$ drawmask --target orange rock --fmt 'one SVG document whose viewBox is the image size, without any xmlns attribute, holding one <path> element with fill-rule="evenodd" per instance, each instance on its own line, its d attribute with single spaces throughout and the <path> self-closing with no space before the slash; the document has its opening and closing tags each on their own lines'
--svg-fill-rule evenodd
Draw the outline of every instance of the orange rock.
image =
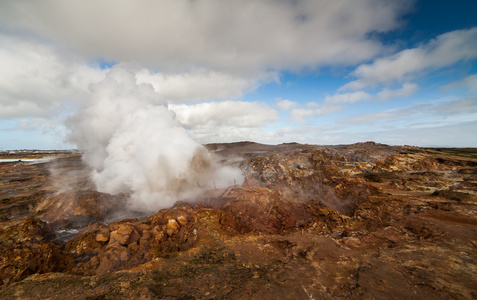
<svg viewBox="0 0 477 300">
<path fill-rule="evenodd" d="M 182 215 L 181 214 L 178 218 L 177 216 L 177 220 L 180 225 L 180 226 L 184 226 L 187 225 L 188 221 L 186 216 Z"/>
<path fill-rule="evenodd" d="M 167 225 L 166 224 L 167 229 L 171 229 L 175 231 L 180 229 L 180 224 L 174 219 L 169 219 Z"/>
<path fill-rule="evenodd" d="M 140 237 L 140 236 L 134 228 L 133 226 L 125 224 L 121 224 L 118 228 L 118 229 L 111 232 L 110 237 L 110 244 L 112 244 L 116 242 L 120 244 L 121 245 L 126 245 L 130 243 L 132 241 L 137 242 L 137 241 Z"/>
<path fill-rule="evenodd" d="M 96 241 L 103 243 L 105 243 L 109 241 L 110 237 L 110 230 L 107 228 L 102 228 L 96 235 L 95 237 Z"/>
</svg>

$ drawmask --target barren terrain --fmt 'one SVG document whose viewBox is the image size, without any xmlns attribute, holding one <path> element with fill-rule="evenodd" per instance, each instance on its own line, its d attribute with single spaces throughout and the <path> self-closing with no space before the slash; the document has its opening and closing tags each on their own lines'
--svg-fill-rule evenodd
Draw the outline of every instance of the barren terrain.
<svg viewBox="0 0 477 300">
<path fill-rule="evenodd" d="M 127 195 L 110 195 L 97 192 L 89 179 L 89 170 L 82 162 L 80 152 L 2 152 L 0 158 L 43 158 L 43 160 L 0 162 L 0 299 L 9 299 L 346 299 L 477 299 L 477 151 L 473 149 L 426 149 L 407 146 L 389 146 L 370 142 L 336 146 L 285 144 L 273 146 L 241 141 L 241 143 L 207 145 L 224 163 L 237 166 L 246 174 L 246 180 L 224 189 L 208 190 L 194 198 L 178 202 L 174 207 L 147 214 L 126 210 Z"/>
</svg>

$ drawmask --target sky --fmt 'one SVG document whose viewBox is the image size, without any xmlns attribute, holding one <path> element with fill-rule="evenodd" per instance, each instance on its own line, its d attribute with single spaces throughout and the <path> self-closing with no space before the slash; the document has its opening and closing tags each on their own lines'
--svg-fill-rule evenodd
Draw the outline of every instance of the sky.
<svg viewBox="0 0 477 300">
<path fill-rule="evenodd" d="M 393 145 L 464 147 L 477 147 L 477 0 L 402 0 L 302 1 L 298 0 L 182 1 L 111 0 L 107 1 L 67 1 L 51 0 L 37 1 L 0 1 L 0 150 L 19 149 L 70 149 L 79 147 L 71 138 L 71 118 L 91 102 L 92 89 L 116 68 L 125 68 L 134 73 L 136 83 L 151 86 L 160 103 L 165 103 L 193 139 L 200 143 L 251 141 L 269 144 L 293 142 L 329 145 L 371 141 Z M 104 106 L 109 115 L 116 108 Z"/>
</svg>

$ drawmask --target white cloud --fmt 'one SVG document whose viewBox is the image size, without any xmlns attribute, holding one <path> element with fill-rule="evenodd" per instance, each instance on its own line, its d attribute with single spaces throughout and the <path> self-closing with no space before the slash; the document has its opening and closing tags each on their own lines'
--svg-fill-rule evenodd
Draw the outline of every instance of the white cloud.
<svg viewBox="0 0 477 300">
<path fill-rule="evenodd" d="M 400 89 L 391 90 L 386 88 L 382 90 L 376 95 L 375 99 L 379 101 L 384 101 L 388 100 L 392 98 L 404 98 L 409 96 L 415 93 L 418 89 L 418 85 L 414 83 L 411 83 L 405 82 Z"/>
<path fill-rule="evenodd" d="M 239 101 L 223 101 L 221 102 L 212 102 L 189 105 L 184 104 L 176 105 L 169 105 L 169 108 L 176 113 L 176 119 L 182 123 L 191 133 L 194 139 L 202 143 L 223 142 L 231 142 L 243 140 L 262 141 L 265 128 L 272 123 L 278 120 L 278 112 L 262 103 L 254 103 Z"/>
<path fill-rule="evenodd" d="M 54 137 L 57 141 L 55 146 L 63 148 L 74 148 L 74 146 L 70 144 L 65 140 L 68 130 L 64 125 L 64 119 L 59 117 L 53 117 L 45 118 L 39 117 L 33 118 L 24 118 L 15 120 L 16 125 L 16 129 L 24 131 L 34 132 L 38 135 L 44 138 L 50 137 L 50 138 Z"/>
<path fill-rule="evenodd" d="M 240 76 L 235 76 L 230 74 L 207 70 L 192 70 L 188 72 L 173 74 L 156 73 L 146 69 L 138 70 L 136 77 L 139 83 L 148 83 L 152 84 L 155 90 L 161 97 L 169 102 L 181 102 L 204 101 L 232 99 L 241 97 L 244 93 L 253 91 L 261 84 L 267 83 L 271 81 L 278 81 L 277 73 L 272 72 L 264 73 L 259 76 L 248 77 Z"/>
<path fill-rule="evenodd" d="M 364 124 L 374 124 L 374 123 L 401 119 L 422 114 L 426 109 L 430 109 L 430 105 L 421 104 L 421 105 L 388 110 L 372 113 L 360 114 L 346 119 L 341 121 L 340 123 L 345 124 L 357 124 L 355 125 Z"/>
<path fill-rule="evenodd" d="M 297 104 L 297 103 L 293 101 L 287 100 L 289 99 L 283 99 L 279 98 L 275 100 L 279 102 L 277 102 L 277 106 L 279 110 L 286 111 L 290 110 L 298 105 Z"/>
<path fill-rule="evenodd" d="M 91 65 L 76 55 L 68 54 L 52 44 L 29 38 L 0 34 L 0 118 L 39 117 L 50 117 L 64 112 L 66 105 L 75 105 L 89 94 L 89 85 L 103 79 L 107 70 L 101 70 L 99 66 Z M 276 73 L 270 72 L 250 77 L 239 76 L 207 70 L 193 70 L 184 73 L 174 74 L 154 73 L 136 64 L 123 64 L 134 70 L 139 83 L 151 83 L 161 99 L 168 102 L 177 102 L 221 100 L 241 97 L 243 93 L 253 91 L 258 85 L 278 79 Z"/>
<path fill-rule="evenodd" d="M 183 104 L 179 105 L 170 105 L 169 108 L 175 112 L 178 120 L 189 128 L 204 127 L 211 128 L 211 130 L 219 130 L 223 127 L 239 127 L 246 128 L 261 127 L 266 125 L 271 122 L 278 120 L 278 116 L 277 112 L 266 105 L 262 103 L 237 101 L 224 101 L 220 102 L 211 102 L 188 105 Z"/>
<path fill-rule="evenodd" d="M 283 127 L 276 130 L 263 133 L 258 137 L 260 142 L 264 143 L 273 144 L 277 144 L 287 142 L 296 142 L 306 144 L 330 144 L 334 143 L 334 131 L 341 129 L 336 126 L 300 126 L 298 127 L 290 126 L 287 127 Z"/>
<path fill-rule="evenodd" d="M 360 65 L 353 73 L 353 75 L 360 78 L 343 86 L 340 90 L 356 90 L 363 89 L 367 87 L 374 87 L 380 83 L 388 83 L 394 81 L 406 81 L 422 72 L 438 69 L 455 63 L 461 60 L 472 59 L 477 57 L 477 27 L 469 29 L 452 31 L 441 35 L 426 44 L 423 44 L 415 48 L 401 51 L 391 56 L 382 58 L 375 61 L 371 64 Z"/>
<path fill-rule="evenodd" d="M 462 80 L 461 81 L 453 82 L 444 86 L 444 89 L 448 91 L 449 90 L 455 88 L 463 88 L 467 89 L 467 93 L 470 95 L 477 95 L 477 74 L 473 74 L 473 75 L 468 76 Z"/>
<path fill-rule="evenodd" d="M 66 101 L 79 98 L 88 91 L 88 85 L 99 80 L 104 77 L 104 72 L 97 68 L 88 65 L 75 56 L 62 53 L 49 44 L 35 40 L 31 40 L 0 34 L 0 117 L 6 118 L 13 117 L 45 117 L 59 113 L 64 108 L 63 106 Z"/>
<path fill-rule="evenodd" d="M 318 105 L 315 107 L 314 114 L 315 116 L 319 116 L 324 115 L 337 111 L 341 110 L 342 108 L 341 106 L 330 104 L 326 104 L 322 105 Z"/>
<path fill-rule="evenodd" d="M 278 72 L 286 69 L 291 71 L 337 64 L 342 65 L 355 64 L 372 58 L 383 50 L 382 44 L 368 36 L 369 32 L 384 32 L 400 27 L 399 18 L 409 10 L 412 0 L 398 3 L 391 0 L 353 0 L 336 2 L 322 1 L 258 1 L 246 0 L 222 2 L 196 1 L 153 2 L 144 0 L 132 1 L 102 1 L 93 5 L 87 1 L 68 2 L 52 0 L 41 1 L 0 1 L 0 25 L 3 32 L 0 36 L 0 118 L 47 117 L 63 114 L 65 107 L 87 96 L 89 83 L 101 81 L 106 71 L 89 63 L 93 61 L 133 62 L 138 83 L 151 83 L 161 103 L 182 104 L 190 102 L 207 102 L 191 106 L 176 106 L 179 116 L 187 116 L 183 123 L 196 131 L 203 130 L 205 135 L 218 128 L 231 131 L 234 126 L 240 128 L 255 128 L 258 135 L 262 127 L 278 119 L 278 113 L 263 104 L 224 101 L 214 104 L 210 102 L 239 98 L 263 84 L 278 80 Z M 312 108 L 312 115 L 316 116 L 338 109 L 329 105 Z M 293 101 L 285 100 L 275 106 L 281 110 L 292 110 L 297 108 Z"/>
<path fill-rule="evenodd" d="M 349 143 L 359 138 L 348 133 L 356 126 L 386 125 L 424 116 L 426 122 L 446 119 L 448 125 L 475 117 L 475 98 L 469 97 L 476 93 L 477 75 L 468 76 L 461 84 L 468 89 L 467 98 L 457 101 L 418 105 L 370 114 L 355 116 L 346 120 L 352 126 L 344 127 L 342 132 L 322 128 L 323 136 L 313 138 L 314 128 L 305 126 L 320 123 L 321 119 L 313 119 L 342 109 L 351 104 L 374 100 L 381 101 L 411 96 L 419 87 L 412 80 L 426 72 L 449 66 L 460 61 L 477 57 L 477 28 L 449 32 L 421 45 L 375 60 L 388 51 L 378 40 L 370 37 L 376 32 L 386 32 L 400 27 L 400 17 L 407 12 L 414 1 L 374 0 L 348 0 L 338 1 L 316 0 L 288 1 L 254 0 L 220 1 L 121 1 L 105 0 L 100 2 L 47 0 L 41 1 L 0 1 L 0 118 L 36 118 L 18 122 L 20 129 L 55 128 L 48 120 L 59 120 L 70 103 L 78 103 L 88 91 L 88 84 L 102 80 L 105 72 L 91 62 L 133 62 L 137 83 L 150 83 L 154 89 L 157 103 L 169 103 L 180 121 L 202 142 L 247 140 L 280 142 L 284 140 L 323 143 Z M 302 105 L 294 101 L 281 99 L 270 105 L 227 100 L 240 98 L 264 84 L 278 79 L 281 71 L 311 70 L 325 66 L 344 68 L 359 65 L 352 74 L 356 80 L 347 84 L 335 94 L 331 91 L 321 104 L 313 103 Z M 299 128 L 276 129 L 279 112 L 283 115 L 289 113 L 290 119 L 307 125 Z M 333 122 L 334 115 L 325 119 Z M 372 92 L 366 89 L 380 87 Z M 367 137 L 373 133 L 362 133 Z"/>
<path fill-rule="evenodd" d="M 343 107 L 332 104 L 319 104 L 315 102 L 307 103 L 306 108 L 298 108 L 294 109 L 290 112 L 290 116 L 293 121 L 300 123 L 304 123 L 305 119 L 314 116 L 316 117 L 328 114 L 342 109 Z"/>
<path fill-rule="evenodd" d="M 290 117 L 296 122 L 303 123 L 305 120 L 307 118 L 313 115 L 314 115 L 314 109 L 298 108 L 297 109 L 293 109 L 290 113 Z"/>
<path fill-rule="evenodd" d="M 417 127 L 382 127 L 375 129 L 360 129 L 351 131 L 338 128 L 333 128 L 329 130 L 318 128 L 309 128 L 309 132 L 297 131 L 290 130 L 287 135 L 306 137 L 304 143 L 329 144 L 351 144 L 349 143 L 372 141 L 392 145 L 434 146 L 443 147 L 468 147 L 477 144 L 477 137 L 469 136 L 469 132 L 477 132 L 477 122 L 464 122 L 460 124 L 450 124 L 440 125 L 439 123 L 427 124 Z"/>
<path fill-rule="evenodd" d="M 375 95 L 362 91 L 353 92 L 347 93 L 336 94 L 332 96 L 326 96 L 324 102 L 329 105 L 334 104 L 356 103 L 356 102 L 373 100 L 380 101 L 385 101 L 394 98 L 404 98 L 409 96 L 415 93 L 418 88 L 418 84 L 405 82 L 400 89 L 391 89 L 385 88 L 383 89 Z"/>
<path fill-rule="evenodd" d="M 475 119 L 477 116 L 477 98 L 473 98 L 465 98 L 443 102 L 439 101 L 432 103 L 420 104 L 373 113 L 361 114 L 345 119 L 340 123 L 347 124 L 372 124 L 380 122 L 400 121 L 402 122 L 407 119 L 415 123 L 417 119 L 422 121 L 426 118 L 431 118 L 430 122 L 435 124 L 436 127 L 444 121 L 441 120 L 450 116 L 458 116 L 452 119 L 452 122 L 466 121 L 466 118 L 462 117 L 468 115 L 470 119 Z"/>
<path fill-rule="evenodd" d="M 335 64 L 354 64 L 373 57 L 382 50 L 382 44 L 368 37 L 369 32 L 383 32 L 398 28 L 400 15 L 408 11 L 413 1 L 369 0 L 328 1 L 324 0 L 293 1 L 253 0 L 221 1 L 119 1 L 107 0 L 92 4 L 88 1 L 68 1 L 48 0 L 40 1 L 17 1 L 0 3 L 0 26 L 11 31 L 26 30 L 55 41 L 91 58 L 102 58 L 115 61 L 133 61 L 159 69 L 163 72 L 174 71 L 188 71 L 192 67 L 239 73 L 262 71 L 266 69 L 298 69 L 304 67 Z"/>
<path fill-rule="evenodd" d="M 475 74 L 470 76 L 469 76 L 464 79 L 465 86 L 468 88 L 471 93 L 476 94 L 477 94 L 477 74 Z"/>
<path fill-rule="evenodd" d="M 418 127 L 403 127 L 381 128 L 378 130 L 355 132 L 351 134 L 346 132 L 333 134 L 335 138 L 343 143 L 349 143 L 353 141 L 357 142 L 370 140 L 391 145 L 402 145 L 446 147 L 468 147 L 477 144 L 477 137 L 468 134 L 473 132 L 477 132 L 477 122 L 464 122 L 457 124 L 448 124 L 442 125 L 439 123 L 435 123 Z"/>
<path fill-rule="evenodd" d="M 477 114 L 477 97 L 471 97 L 469 98 L 465 98 L 453 101 L 446 102 L 435 106 L 434 112 L 445 116 L 449 115 L 462 114 L 470 114 L 472 113 Z"/>
<path fill-rule="evenodd" d="M 357 92 L 340 94 L 336 94 L 332 96 L 327 95 L 324 101 L 326 103 L 338 104 L 349 103 L 353 103 L 364 100 L 369 100 L 373 97 L 371 95 L 367 93 L 362 91 Z"/>
</svg>

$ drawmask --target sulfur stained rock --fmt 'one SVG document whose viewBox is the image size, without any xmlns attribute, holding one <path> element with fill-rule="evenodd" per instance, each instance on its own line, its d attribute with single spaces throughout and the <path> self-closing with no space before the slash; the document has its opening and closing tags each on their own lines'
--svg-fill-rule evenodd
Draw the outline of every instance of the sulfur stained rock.
<svg viewBox="0 0 477 300">
<path fill-rule="evenodd" d="M 158 230 L 154 229 L 153 232 L 153 236 L 156 242 L 160 242 L 164 240 L 166 238 L 165 234 L 163 230 Z"/>
<path fill-rule="evenodd" d="M 129 238 L 128 245 L 133 244 L 137 244 L 141 237 L 140 233 L 135 229 L 134 229 Z"/>
<path fill-rule="evenodd" d="M 180 226 L 178 222 L 174 219 L 169 219 L 167 225 L 166 224 L 167 228 L 167 229 L 171 229 L 178 230 L 180 229 Z"/>
<path fill-rule="evenodd" d="M 118 243 L 122 245 L 126 245 L 130 235 L 133 231 L 133 227 L 128 225 L 121 225 L 118 229 L 111 232 L 109 245 L 110 244 Z"/>
<path fill-rule="evenodd" d="M 124 246 L 129 244 L 130 243 L 135 243 L 139 240 L 141 236 L 133 226 L 125 224 L 121 224 L 117 229 L 111 232 L 110 237 L 110 244 L 117 243 Z"/>
<path fill-rule="evenodd" d="M 185 215 L 181 215 L 177 217 L 177 222 L 181 225 L 179 226 L 184 226 L 188 224 L 188 221 L 186 216 Z"/>
<path fill-rule="evenodd" d="M 113 196 L 105 193 L 101 193 L 93 190 L 81 191 L 76 191 L 71 189 L 67 189 L 44 198 L 36 208 L 35 214 L 58 227 L 65 226 L 78 225 L 85 226 L 93 222 L 98 222 L 103 220 L 104 216 L 113 210 L 114 204 L 125 200 L 117 196 Z"/>
<path fill-rule="evenodd" d="M 23 243 L 30 242 L 34 243 L 37 242 L 41 242 L 49 239 L 53 239 L 54 235 L 51 229 L 47 223 L 37 218 L 19 218 L 21 219 L 10 220 L 6 222 L 0 222 L 0 242 L 8 244 Z"/>
<path fill-rule="evenodd" d="M 109 241 L 110 237 L 110 232 L 109 228 L 102 228 L 96 235 L 95 240 L 101 243 L 106 243 Z"/>
<path fill-rule="evenodd" d="M 73 256 L 63 252 L 56 244 L 50 241 L 55 237 L 47 223 L 35 218 L 23 218 L 0 223 L 0 286 L 14 282 L 36 273 L 61 272 L 66 271 L 74 265 L 74 261 Z"/>
<path fill-rule="evenodd" d="M 477 294 L 477 282 L 472 268 L 477 244 L 475 230 L 477 161 L 471 157 L 449 157 L 433 150 L 408 147 L 391 147 L 373 143 L 333 146 L 287 144 L 272 146 L 246 142 L 230 145 L 214 145 L 214 149 L 230 153 L 225 156 L 249 174 L 245 186 L 235 185 L 224 190 L 216 189 L 198 197 L 196 204 L 177 203 L 173 208 L 159 210 L 144 221 L 129 219 L 109 224 L 91 224 L 63 247 L 53 242 L 48 224 L 39 220 L 8 220 L 13 214 L 10 208 L 14 200 L 21 200 L 10 190 L 15 184 L 4 178 L 16 179 L 24 175 L 0 174 L 2 203 L 4 223 L 0 222 L 0 277 L 6 285 L 0 292 L 0 299 L 32 298 L 46 294 L 54 298 L 145 298 L 195 299 L 210 298 L 243 299 L 251 298 L 281 298 L 285 294 L 295 299 L 385 299 L 392 295 L 401 299 L 475 299 Z M 91 207 L 98 194 L 82 193 L 84 208 Z M 95 215 L 94 210 L 77 209 L 77 213 Z M 52 194 L 37 193 L 31 198 L 48 197 Z M 50 203 L 37 200 L 30 205 Z"/>
<path fill-rule="evenodd" d="M 178 222 L 174 219 L 169 219 L 167 224 L 166 227 L 166 233 L 170 236 L 172 235 L 180 229 L 180 226 Z"/>
<path fill-rule="evenodd" d="M 113 246 L 108 249 L 104 252 L 97 256 L 99 260 L 99 265 L 95 273 L 98 275 L 121 269 L 124 267 L 128 266 L 127 262 L 129 257 L 129 253 L 128 248 L 121 246 Z"/>
<path fill-rule="evenodd" d="M 77 235 L 71 240 L 66 243 L 65 248 L 66 252 L 74 254 L 75 256 L 79 256 L 88 255 L 99 251 L 103 247 L 105 243 L 99 240 L 98 239 L 98 234 L 102 232 L 102 233 L 106 234 L 110 229 L 105 225 L 97 223 L 93 223 L 85 228 Z"/>
</svg>

